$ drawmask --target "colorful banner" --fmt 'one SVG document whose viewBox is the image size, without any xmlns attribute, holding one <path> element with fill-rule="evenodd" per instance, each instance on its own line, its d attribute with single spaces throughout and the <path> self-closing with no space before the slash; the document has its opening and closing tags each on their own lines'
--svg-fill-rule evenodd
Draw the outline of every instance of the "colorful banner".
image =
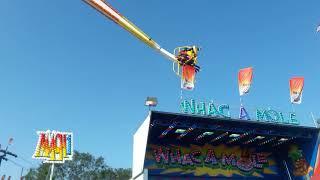
<svg viewBox="0 0 320 180">
<path fill-rule="evenodd" d="M 291 78 L 289 82 L 290 87 L 290 91 L 291 103 L 297 104 L 301 104 L 302 99 L 302 95 L 304 84 L 304 78 L 302 77 L 293 77 L 295 78 Z"/>
<path fill-rule="evenodd" d="M 238 78 L 239 90 L 240 96 L 241 96 L 248 93 L 252 82 L 253 74 L 253 68 L 251 67 L 247 68 L 241 69 L 240 70 L 238 74 Z"/>
<path fill-rule="evenodd" d="M 196 71 L 195 73 L 195 67 L 189 65 L 186 65 L 182 66 L 181 85 L 181 88 L 187 90 L 193 90 L 194 86 L 195 78 Z"/>
<path fill-rule="evenodd" d="M 231 177 L 235 178 L 240 177 L 253 177 L 262 178 L 280 176 L 278 167 L 272 153 L 268 152 L 257 151 L 255 148 L 246 148 L 238 146 L 228 146 L 221 144 L 217 146 L 213 146 L 209 144 L 206 144 L 202 146 L 194 145 L 187 146 L 171 145 L 162 146 L 149 144 L 147 148 L 147 151 L 145 163 L 145 168 L 147 168 L 150 175 L 155 175 L 160 174 L 163 176 L 174 176 L 203 177 L 207 178 L 220 177 Z"/>
<path fill-rule="evenodd" d="M 65 160 L 72 160 L 73 154 L 73 134 L 70 132 L 64 132 L 52 131 L 49 130 L 45 131 L 38 131 L 37 133 L 39 136 L 38 141 L 33 158 L 35 159 L 39 159 L 44 160 L 44 163 L 64 163 Z"/>
</svg>

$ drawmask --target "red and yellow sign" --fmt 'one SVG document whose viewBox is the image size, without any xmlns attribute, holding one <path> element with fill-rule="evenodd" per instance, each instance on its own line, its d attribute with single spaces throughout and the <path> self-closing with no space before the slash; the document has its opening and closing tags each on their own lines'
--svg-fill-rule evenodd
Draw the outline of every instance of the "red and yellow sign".
<svg viewBox="0 0 320 180">
<path fill-rule="evenodd" d="M 253 68 L 251 67 L 247 67 L 249 68 L 240 69 L 239 73 L 238 74 L 238 78 L 239 90 L 240 96 L 241 96 L 248 93 L 252 82 L 253 74 Z"/>
<path fill-rule="evenodd" d="M 302 100 L 302 95 L 304 84 L 304 78 L 302 77 L 293 77 L 295 78 L 291 78 L 289 83 L 290 85 L 290 91 L 291 103 L 300 104 Z"/>
<path fill-rule="evenodd" d="M 33 158 L 38 159 L 44 160 L 44 163 L 64 163 L 65 160 L 72 160 L 73 152 L 73 138 L 72 133 L 67 132 L 63 132 L 53 131 L 47 130 L 49 131 L 38 131 L 37 134 L 39 135 L 38 142 Z"/>
</svg>

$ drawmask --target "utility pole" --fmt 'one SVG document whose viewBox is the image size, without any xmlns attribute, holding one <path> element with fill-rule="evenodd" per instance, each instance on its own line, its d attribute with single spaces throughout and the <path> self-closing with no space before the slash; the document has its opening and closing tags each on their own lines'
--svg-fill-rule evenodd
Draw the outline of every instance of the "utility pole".
<svg viewBox="0 0 320 180">
<path fill-rule="evenodd" d="M 0 166 L 1 168 L 1 164 L 2 160 L 8 161 L 7 156 L 8 155 L 12 156 L 13 157 L 17 158 L 17 155 L 9 151 L 8 150 L 9 146 L 12 144 L 13 140 L 13 138 L 10 138 L 7 146 L 6 149 L 1 149 L 1 144 L 0 147 L 0 153 L 2 153 L 0 156 Z"/>
<path fill-rule="evenodd" d="M 24 169 L 22 166 L 21 173 L 20 177 L 22 178 L 23 177 L 23 173 Z"/>
</svg>

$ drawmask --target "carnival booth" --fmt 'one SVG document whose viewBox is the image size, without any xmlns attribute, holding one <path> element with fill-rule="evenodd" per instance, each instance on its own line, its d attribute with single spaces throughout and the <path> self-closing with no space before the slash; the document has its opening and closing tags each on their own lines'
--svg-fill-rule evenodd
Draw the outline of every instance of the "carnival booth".
<svg viewBox="0 0 320 180">
<path fill-rule="evenodd" d="M 286 123 L 272 122 L 267 120 L 268 116 L 267 111 L 260 121 L 245 119 L 234 119 L 229 117 L 217 116 L 205 116 L 197 114 L 173 113 L 151 111 L 145 120 L 134 135 L 132 179 L 213 179 L 270 179 L 274 180 L 279 179 L 318 179 L 319 169 L 317 165 L 318 151 L 318 139 L 319 129 L 311 127 L 304 127 L 296 124 L 294 118 Z"/>
</svg>

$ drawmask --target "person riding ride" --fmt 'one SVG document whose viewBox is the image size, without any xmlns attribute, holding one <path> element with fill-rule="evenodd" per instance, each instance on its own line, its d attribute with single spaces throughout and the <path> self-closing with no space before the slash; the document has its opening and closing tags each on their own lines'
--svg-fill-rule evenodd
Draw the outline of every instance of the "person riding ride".
<svg viewBox="0 0 320 180">
<path fill-rule="evenodd" d="M 197 53 L 199 50 L 200 49 L 194 46 L 192 47 L 185 47 L 180 50 L 178 54 L 177 59 L 182 66 L 185 65 L 189 65 L 195 67 L 196 72 L 198 72 L 200 69 L 200 67 L 196 65 L 197 61 Z"/>
</svg>

